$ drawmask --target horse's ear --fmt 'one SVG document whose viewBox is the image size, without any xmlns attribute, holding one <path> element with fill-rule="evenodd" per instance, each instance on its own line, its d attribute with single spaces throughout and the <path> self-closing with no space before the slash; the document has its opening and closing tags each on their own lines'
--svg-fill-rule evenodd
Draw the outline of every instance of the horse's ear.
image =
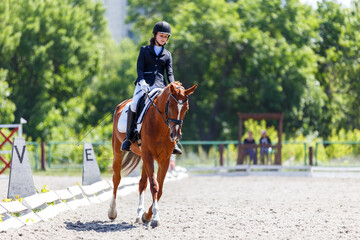
<svg viewBox="0 0 360 240">
<path fill-rule="evenodd" d="M 175 86 L 172 84 L 170 86 L 170 92 L 173 94 L 177 93 L 176 92 Z"/>
<path fill-rule="evenodd" d="M 199 84 L 196 84 L 190 88 L 186 90 L 185 91 L 186 96 L 190 95 L 194 92 L 198 85 Z"/>
</svg>

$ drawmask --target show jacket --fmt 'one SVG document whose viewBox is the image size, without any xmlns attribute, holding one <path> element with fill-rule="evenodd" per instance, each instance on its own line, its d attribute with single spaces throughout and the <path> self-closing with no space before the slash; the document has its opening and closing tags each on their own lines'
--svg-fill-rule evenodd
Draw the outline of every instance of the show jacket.
<svg viewBox="0 0 360 240">
<path fill-rule="evenodd" d="M 137 71 L 138 77 L 134 84 L 136 84 L 143 79 L 151 86 L 154 84 L 160 88 L 164 88 L 167 84 L 165 80 L 164 74 L 164 70 L 166 69 L 168 81 L 168 83 L 173 82 L 174 78 L 172 66 L 172 58 L 171 53 L 164 48 L 163 47 L 161 51 L 157 57 L 153 46 L 149 45 L 150 46 L 145 46 L 141 47 L 139 55 L 137 62 Z"/>
</svg>

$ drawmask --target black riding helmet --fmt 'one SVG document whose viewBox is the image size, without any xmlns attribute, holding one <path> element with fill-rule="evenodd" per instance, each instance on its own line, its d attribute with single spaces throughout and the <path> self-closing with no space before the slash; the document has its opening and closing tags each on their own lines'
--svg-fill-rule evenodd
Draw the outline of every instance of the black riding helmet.
<svg viewBox="0 0 360 240">
<path fill-rule="evenodd" d="M 160 33 L 164 33 L 169 35 L 170 37 L 171 33 L 171 28 L 170 24 L 164 21 L 161 21 L 156 23 L 153 29 L 153 33 L 155 37 L 158 32 Z"/>
</svg>

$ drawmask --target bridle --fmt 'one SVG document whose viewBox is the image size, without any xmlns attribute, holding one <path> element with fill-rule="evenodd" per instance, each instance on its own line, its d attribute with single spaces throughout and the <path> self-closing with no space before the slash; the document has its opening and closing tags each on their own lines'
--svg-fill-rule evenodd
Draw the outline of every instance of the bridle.
<svg viewBox="0 0 360 240">
<path fill-rule="evenodd" d="M 178 104 L 182 105 L 186 103 L 187 103 L 188 99 L 188 96 L 187 96 L 185 101 L 184 102 L 180 102 L 180 101 L 176 99 L 172 93 L 170 93 L 167 99 L 165 109 L 165 119 L 163 116 L 149 96 L 147 92 L 146 94 L 151 103 L 163 119 L 165 124 L 167 125 L 170 130 L 170 132 L 172 132 L 172 128 L 177 126 L 178 125 L 181 127 L 183 123 L 183 119 L 179 120 L 171 118 L 168 117 L 168 107 L 170 99 L 171 96 L 177 103 Z M 174 123 L 175 124 L 171 127 L 170 123 Z M 175 89 L 181 88 L 183 87 L 178 87 Z"/>
<path fill-rule="evenodd" d="M 166 103 L 165 112 L 166 119 L 165 122 L 168 126 L 170 129 L 170 122 L 174 123 L 175 124 L 171 127 L 174 127 L 178 125 L 181 127 L 183 123 L 183 119 L 179 120 L 170 118 L 168 118 L 168 108 L 170 97 L 171 96 L 177 103 L 178 104 L 182 105 L 186 103 L 187 103 L 188 99 L 188 96 L 184 102 L 181 102 L 174 97 L 173 94 L 170 93 Z"/>
</svg>

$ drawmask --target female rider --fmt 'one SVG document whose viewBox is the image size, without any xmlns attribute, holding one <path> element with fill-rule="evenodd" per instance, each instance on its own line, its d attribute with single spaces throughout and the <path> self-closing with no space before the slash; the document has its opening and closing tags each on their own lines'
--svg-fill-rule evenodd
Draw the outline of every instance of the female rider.
<svg viewBox="0 0 360 240">
<path fill-rule="evenodd" d="M 143 96 L 143 94 L 156 88 L 164 88 L 169 83 L 174 81 L 174 77 L 172 67 L 172 58 L 171 53 L 164 48 L 167 41 L 171 34 L 171 28 L 170 24 L 164 21 L 161 21 L 156 23 L 153 29 L 153 33 L 154 37 L 150 39 L 150 45 L 141 47 L 137 62 L 137 71 L 138 77 L 135 82 L 136 87 L 133 95 L 132 102 L 129 108 L 127 122 L 127 132 L 126 137 L 121 147 L 121 151 L 130 151 L 130 147 L 134 137 L 134 121 L 136 114 L 136 110 L 139 99 Z M 173 154 L 183 154 L 176 144 Z M 164 76 L 165 68 L 167 75 L 167 83 Z"/>
</svg>

